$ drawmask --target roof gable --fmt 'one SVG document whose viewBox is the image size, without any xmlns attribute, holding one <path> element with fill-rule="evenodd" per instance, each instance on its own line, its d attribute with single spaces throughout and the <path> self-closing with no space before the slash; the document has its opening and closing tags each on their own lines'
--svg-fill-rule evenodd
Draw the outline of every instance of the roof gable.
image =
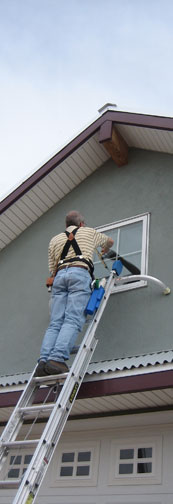
<svg viewBox="0 0 173 504">
<path fill-rule="evenodd" d="M 1 223 L 0 246 L 1 249 L 6 246 L 42 215 L 58 202 L 109 159 L 112 151 L 106 144 L 112 141 L 108 132 L 112 131 L 112 125 L 116 125 L 117 134 L 121 136 L 128 147 L 133 147 L 173 154 L 173 118 L 169 118 L 106 110 L 102 115 L 85 129 L 39 169 L 7 197 L 1 202 Z M 103 128 L 104 134 L 100 135 Z"/>
</svg>

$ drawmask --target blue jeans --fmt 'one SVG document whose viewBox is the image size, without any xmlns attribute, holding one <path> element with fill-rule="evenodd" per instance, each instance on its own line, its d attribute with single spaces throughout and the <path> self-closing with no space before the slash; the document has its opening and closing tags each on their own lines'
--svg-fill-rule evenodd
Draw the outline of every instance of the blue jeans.
<svg viewBox="0 0 173 504">
<path fill-rule="evenodd" d="M 87 269 L 76 267 L 67 268 L 67 267 L 58 272 L 54 280 L 52 292 L 51 315 L 49 326 L 45 334 L 41 348 L 40 359 L 45 361 L 52 360 L 60 362 L 69 359 L 70 353 L 75 343 L 78 333 L 82 328 L 85 322 L 85 315 L 84 311 L 88 302 L 91 292 L 91 278 Z"/>
</svg>

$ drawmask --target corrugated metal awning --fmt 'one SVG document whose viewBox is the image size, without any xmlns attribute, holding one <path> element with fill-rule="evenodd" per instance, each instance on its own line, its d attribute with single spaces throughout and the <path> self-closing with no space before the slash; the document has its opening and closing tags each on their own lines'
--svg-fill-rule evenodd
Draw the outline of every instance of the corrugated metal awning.
<svg viewBox="0 0 173 504">
<path fill-rule="evenodd" d="M 160 352 L 139 356 L 100 362 L 90 364 L 88 370 L 70 414 L 70 418 L 75 418 L 95 416 L 114 415 L 127 413 L 173 409 L 173 350 Z M 20 373 L 22 374 L 11 375 L 0 377 L 0 418 L 2 423 L 7 421 L 13 409 L 16 404 L 23 389 L 30 376 L 30 373 Z M 42 395 L 47 395 L 47 387 L 43 387 L 42 391 Z M 45 416 L 43 411 L 38 418 L 43 420 Z M 42 402 L 44 398 L 38 397 L 38 403 Z"/>
<path fill-rule="evenodd" d="M 109 372 L 111 379 L 115 373 L 117 377 L 125 373 L 126 377 L 133 374 L 142 374 L 146 368 L 152 368 L 150 372 L 161 370 L 161 368 L 165 369 L 173 369 L 173 350 L 168 350 L 170 351 L 165 351 L 142 355 L 117 359 L 108 360 L 97 362 L 90 363 L 86 374 L 85 381 L 88 381 L 89 377 L 93 377 L 94 381 L 96 379 L 95 375 L 98 375 L 98 379 L 104 379 L 104 375 L 107 375 Z M 19 374 L 2 376 L 0 378 L 0 387 L 10 387 L 27 383 L 31 373 L 17 373 Z"/>
</svg>

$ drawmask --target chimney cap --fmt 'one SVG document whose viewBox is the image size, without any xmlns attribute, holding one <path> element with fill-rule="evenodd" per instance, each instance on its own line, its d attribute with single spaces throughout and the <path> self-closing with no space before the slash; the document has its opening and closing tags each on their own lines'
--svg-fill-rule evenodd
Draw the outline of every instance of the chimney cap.
<svg viewBox="0 0 173 504">
<path fill-rule="evenodd" d="M 108 110 L 113 110 L 118 107 L 117 106 L 116 104 L 108 103 L 107 103 L 105 104 L 100 108 L 99 107 L 98 111 L 100 114 Z"/>
</svg>

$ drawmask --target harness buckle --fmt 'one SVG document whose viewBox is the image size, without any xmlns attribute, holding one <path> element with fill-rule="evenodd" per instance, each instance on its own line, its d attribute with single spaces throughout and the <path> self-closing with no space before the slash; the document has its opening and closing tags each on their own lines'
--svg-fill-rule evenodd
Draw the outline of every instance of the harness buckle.
<svg viewBox="0 0 173 504">
<path fill-rule="evenodd" d="M 68 240 L 71 241 L 74 239 L 74 234 L 71 232 L 68 237 Z"/>
</svg>

